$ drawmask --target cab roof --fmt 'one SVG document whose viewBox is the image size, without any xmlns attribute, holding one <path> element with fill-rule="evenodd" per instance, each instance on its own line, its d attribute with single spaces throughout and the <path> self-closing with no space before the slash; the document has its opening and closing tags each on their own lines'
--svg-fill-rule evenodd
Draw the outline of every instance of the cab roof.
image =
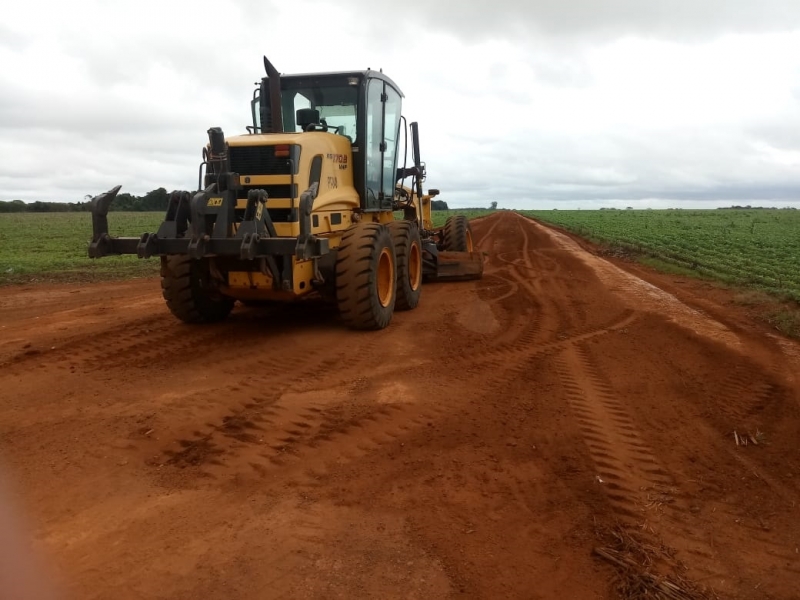
<svg viewBox="0 0 800 600">
<path fill-rule="evenodd" d="M 281 73 L 281 79 L 301 79 L 357 77 L 361 79 L 379 79 L 384 81 L 397 91 L 404 98 L 403 92 L 395 82 L 381 71 L 376 71 L 368 69 L 359 71 L 344 71 L 299 73 L 285 74 Z"/>
</svg>

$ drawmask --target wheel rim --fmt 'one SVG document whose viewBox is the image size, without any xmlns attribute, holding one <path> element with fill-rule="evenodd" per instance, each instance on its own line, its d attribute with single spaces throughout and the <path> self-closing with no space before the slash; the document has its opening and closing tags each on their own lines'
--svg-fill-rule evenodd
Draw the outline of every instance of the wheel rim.
<svg viewBox="0 0 800 600">
<path fill-rule="evenodd" d="M 408 263 L 409 283 L 412 291 L 416 291 L 419 287 L 421 283 L 422 273 L 422 265 L 420 248 L 418 244 L 415 242 L 411 244 L 408 259 Z"/>
<path fill-rule="evenodd" d="M 469 252 L 473 252 L 474 247 L 473 242 L 472 233 L 470 229 L 467 229 L 466 233 L 467 251 Z"/>
<path fill-rule="evenodd" d="M 382 307 L 386 307 L 390 305 L 393 294 L 393 286 L 395 278 L 394 266 L 389 248 L 382 248 L 378 261 L 377 285 L 378 297 L 379 301 Z"/>
</svg>

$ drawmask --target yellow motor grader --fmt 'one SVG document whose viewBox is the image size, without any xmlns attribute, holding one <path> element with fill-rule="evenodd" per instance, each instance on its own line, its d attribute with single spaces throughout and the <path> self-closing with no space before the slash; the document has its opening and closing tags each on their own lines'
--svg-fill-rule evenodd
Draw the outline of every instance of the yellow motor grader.
<svg viewBox="0 0 800 600">
<path fill-rule="evenodd" d="M 227 317 L 236 302 L 291 301 L 314 294 L 336 304 L 344 323 L 356 329 L 382 329 L 390 323 L 394 310 L 408 310 L 418 306 L 423 280 L 481 278 L 483 270 L 482 254 L 474 249 L 470 225 L 464 216 L 451 216 L 442 229 L 432 227 L 431 200 L 439 191 L 422 192 L 426 166 L 420 160 L 418 123 L 407 125 L 401 113 L 402 91 L 383 72 L 366 71 L 281 75 L 265 56 L 266 76 L 257 84 L 251 104 L 252 122 L 246 134 L 227 138 L 219 127 L 209 128 L 196 191 L 172 191 L 165 218 L 157 231 L 135 238 L 111 237 L 108 231 L 108 210 L 121 185 L 91 200 L 93 231 L 89 257 L 135 253 L 141 258 L 160 256 L 163 295 L 170 311 L 185 323 L 215 322 Z M 414 166 L 397 167 L 401 135 L 407 148 L 410 128 Z M 402 185 L 411 176 L 411 186 Z"/>
</svg>

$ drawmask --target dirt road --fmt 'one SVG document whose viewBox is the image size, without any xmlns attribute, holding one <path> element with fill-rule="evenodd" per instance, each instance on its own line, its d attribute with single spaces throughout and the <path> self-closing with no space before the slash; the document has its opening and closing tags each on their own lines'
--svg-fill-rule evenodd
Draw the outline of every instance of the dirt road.
<svg viewBox="0 0 800 600">
<path fill-rule="evenodd" d="M 488 254 L 487 275 L 481 282 L 429 284 L 418 310 L 397 314 L 387 331 L 353 334 L 328 311 L 237 309 L 228 322 L 208 327 L 181 326 L 166 312 L 157 281 L 0 289 L 0 456 L 16 497 L 58 584 L 74 598 L 615 598 L 620 575 L 647 580 L 644 567 L 623 568 L 610 560 L 653 559 L 653 573 L 670 573 L 727 598 L 797 598 L 800 594 L 800 380 L 800 345 L 772 337 L 693 283 L 651 274 L 658 288 L 585 250 L 570 238 L 511 213 L 499 213 L 474 223 L 475 238 Z"/>
</svg>

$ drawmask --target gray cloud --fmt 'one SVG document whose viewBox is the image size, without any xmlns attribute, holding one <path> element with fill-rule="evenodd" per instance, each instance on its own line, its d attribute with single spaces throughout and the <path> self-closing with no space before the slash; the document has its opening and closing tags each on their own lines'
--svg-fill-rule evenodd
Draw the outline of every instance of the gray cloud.
<svg viewBox="0 0 800 600">
<path fill-rule="evenodd" d="M 83 97 L 60 95 L 56 89 L 51 94 L 23 93 L 12 89 L 0 99 L 0 123 L 5 131 L 18 130 L 44 129 L 77 132 L 89 136 L 96 132 L 114 132 L 120 134 L 131 132 L 141 132 L 147 129 L 157 129 L 168 135 L 185 129 L 194 122 L 191 117 L 173 109 L 154 112 L 151 107 L 137 102 L 135 98 L 117 99 L 101 93 L 92 97 L 94 90 Z"/>
<path fill-rule="evenodd" d="M 463 2 L 459 0 L 409 0 L 403 4 L 403 14 L 411 15 L 419 27 L 428 27 L 452 33 L 466 40 L 518 38 L 534 42 L 544 38 L 568 38 L 568 43 L 584 43 L 610 40 L 629 35 L 686 41 L 702 40 L 724 33 L 757 33 L 793 30 L 800 25 L 800 4 L 785 0 L 588 0 L 493 0 L 489 2 Z M 375 9 L 375 4 L 369 0 L 353 0 L 368 14 Z M 386 16 L 380 10 L 375 15 Z"/>
<path fill-rule="evenodd" d="M 798 111 L 793 114 L 777 116 L 769 119 L 762 119 L 749 124 L 746 129 L 746 133 L 753 141 L 763 143 L 777 150 L 800 153 L 800 102 L 798 102 Z"/>
<path fill-rule="evenodd" d="M 657 143 L 641 134 L 626 134 L 594 136 L 556 136 L 541 134 L 535 141 L 512 139 L 493 144 L 484 143 L 482 152 L 476 156 L 469 152 L 470 161 L 429 168 L 435 187 L 441 181 L 456 182 L 449 190 L 442 184 L 443 198 L 455 206 L 487 206 L 492 199 L 507 207 L 542 207 L 557 202 L 579 202 L 613 206 L 613 202 L 661 198 L 698 207 L 719 199 L 756 201 L 797 201 L 800 197 L 800 178 L 794 168 L 768 165 L 753 169 L 757 151 L 748 137 L 722 129 L 703 133 L 702 138 L 693 130 L 663 132 Z"/>
<path fill-rule="evenodd" d="M 0 23 L 0 47 L 15 49 L 23 48 L 28 45 L 28 41 L 26 37 L 10 28 L 2 23 Z"/>
</svg>

